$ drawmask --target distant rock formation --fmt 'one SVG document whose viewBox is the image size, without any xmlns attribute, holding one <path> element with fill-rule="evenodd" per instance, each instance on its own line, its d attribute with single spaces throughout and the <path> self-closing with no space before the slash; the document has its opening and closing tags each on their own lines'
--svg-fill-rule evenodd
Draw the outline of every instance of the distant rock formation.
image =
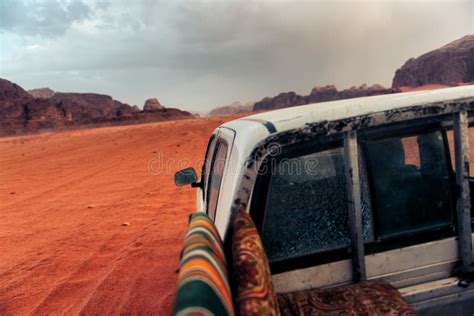
<svg viewBox="0 0 474 316">
<path fill-rule="evenodd" d="M 144 105 L 143 111 L 151 111 L 158 110 L 163 108 L 157 98 L 149 98 L 151 99 L 147 99 Z"/>
<path fill-rule="evenodd" d="M 7 80 L 0 78 L 0 101 L 5 107 L 14 103 L 18 100 L 27 100 L 32 99 L 31 95 L 30 95 L 22 88 L 18 85 Z"/>
<path fill-rule="evenodd" d="M 106 95 L 90 93 L 62 93 L 56 92 L 51 98 L 44 98 L 34 97 L 19 86 L 7 80 L 0 78 L 0 135 L 17 135 L 27 133 L 32 133 L 44 130 L 54 130 L 80 126 L 99 126 L 121 124 L 128 124 L 190 118 L 194 117 L 188 112 L 177 109 L 161 107 L 152 111 L 140 111 L 138 107 L 119 102 Z"/>
<path fill-rule="evenodd" d="M 210 111 L 208 115 L 213 116 L 233 115 L 236 114 L 248 112 L 251 112 L 255 103 L 254 101 L 244 103 L 244 104 L 239 101 L 236 101 L 228 105 L 215 108 L 214 109 Z"/>
<path fill-rule="evenodd" d="M 200 117 L 206 116 L 206 114 L 198 111 L 190 111 L 190 112 L 193 116 L 197 118 Z"/>
<path fill-rule="evenodd" d="M 49 101 L 41 99 L 35 99 L 28 93 L 18 85 L 4 79 L 0 79 L 0 135 L 8 135 L 20 133 L 28 129 L 37 130 L 54 126 L 63 126 L 63 118 L 57 110 Z"/>
<path fill-rule="evenodd" d="M 396 88 L 407 87 L 415 87 L 433 84 L 456 85 L 460 83 L 474 82 L 474 35 L 467 35 L 444 46 L 422 55 L 417 58 L 411 58 L 400 68 L 396 72 L 393 80 L 392 87 Z"/>
<path fill-rule="evenodd" d="M 368 96 L 380 95 L 394 93 L 399 91 L 390 88 L 386 88 L 378 84 L 375 84 L 369 87 L 365 84 L 363 84 L 358 87 L 354 86 L 348 89 L 338 91 L 334 85 L 330 85 L 323 87 L 317 87 L 313 88 L 308 98 L 308 102 L 312 103 L 330 101 L 337 100 L 354 98 Z"/>
<path fill-rule="evenodd" d="M 307 104 L 353 98 L 394 93 L 399 92 L 399 89 L 385 88 L 378 84 L 369 87 L 365 84 L 340 91 L 333 85 L 329 85 L 322 87 L 317 86 L 313 88 L 309 95 L 305 96 L 298 95 L 294 92 L 281 93 L 273 98 L 267 97 L 258 102 L 255 103 L 253 110 L 256 111 L 270 110 L 283 108 Z"/>
<path fill-rule="evenodd" d="M 266 97 L 260 101 L 255 103 L 253 110 L 256 111 L 278 109 L 295 106 L 307 104 L 307 97 L 299 95 L 292 91 L 288 92 L 284 92 L 274 97 Z"/>
<path fill-rule="evenodd" d="M 253 110 L 257 111 L 277 109 L 313 103 L 368 96 L 396 93 L 406 91 L 411 91 L 419 87 L 419 89 L 428 89 L 439 88 L 445 86 L 454 86 L 467 83 L 474 83 L 474 35 L 467 35 L 440 48 L 427 53 L 417 58 L 410 58 L 401 68 L 396 71 L 391 88 L 386 88 L 380 85 L 376 84 L 370 87 L 364 84 L 358 87 L 353 87 L 340 91 L 335 86 L 331 85 L 313 88 L 310 94 L 306 96 L 299 95 L 294 92 L 289 92 L 281 93 L 274 97 L 267 97 L 255 103 Z"/>
<path fill-rule="evenodd" d="M 51 89 L 46 87 L 45 88 L 41 88 L 29 90 L 27 91 L 29 94 L 35 98 L 44 99 L 52 98 L 55 92 Z"/>
<path fill-rule="evenodd" d="M 74 122 L 74 124 L 83 124 L 98 123 L 119 120 L 130 115 L 134 111 L 132 107 L 128 105 L 112 99 L 112 96 L 90 93 L 63 93 L 57 92 L 50 100 L 50 102 L 55 105 L 58 109 L 65 117 L 68 122 Z"/>
</svg>

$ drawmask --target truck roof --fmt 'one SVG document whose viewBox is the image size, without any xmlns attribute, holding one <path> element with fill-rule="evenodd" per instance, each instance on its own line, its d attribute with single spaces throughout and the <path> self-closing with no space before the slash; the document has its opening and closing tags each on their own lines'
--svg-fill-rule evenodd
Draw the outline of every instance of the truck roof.
<svg viewBox="0 0 474 316">
<path fill-rule="evenodd" d="M 338 120 L 391 110 L 454 100 L 458 100 L 474 97 L 474 86 L 464 86 L 434 90 L 403 93 L 398 93 L 376 96 L 349 99 L 311 104 L 265 112 L 245 117 L 223 124 L 224 127 L 228 127 L 234 129 L 239 135 L 252 133 L 253 128 L 249 128 L 248 121 L 253 121 L 268 129 L 270 133 L 275 132 L 281 132 L 301 127 L 309 123 L 313 123 Z M 247 124 L 240 124 L 246 121 Z"/>
</svg>

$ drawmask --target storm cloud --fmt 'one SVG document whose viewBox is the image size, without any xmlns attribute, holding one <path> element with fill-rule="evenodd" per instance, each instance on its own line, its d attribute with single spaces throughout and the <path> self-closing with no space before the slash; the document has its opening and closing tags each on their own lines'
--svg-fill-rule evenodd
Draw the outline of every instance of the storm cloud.
<svg viewBox="0 0 474 316">
<path fill-rule="evenodd" d="M 313 1 L 273 1 L 269 2 L 229 1 L 198 2 L 194 1 L 58 1 L 24 1 L 2 0 L 0 6 L 0 76 L 16 82 L 28 89 L 47 86 L 59 91 L 95 92 L 109 94 L 120 100 L 141 106 L 146 98 L 158 97 L 163 104 L 201 112 L 237 100 L 259 100 L 265 96 L 292 90 L 306 95 L 314 85 L 334 84 L 341 88 L 364 83 L 390 85 L 395 70 L 408 59 L 445 44 L 464 35 L 474 33 L 474 1 Z"/>
<path fill-rule="evenodd" d="M 0 3 L 0 29 L 7 32 L 13 32 L 21 35 L 32 36 L 36 35 L 47 36 L 55 36 L 63 34 L 71 25 L 74 21 L 81 21 L 89 17 L 90 11 L 89 7 L 79 0 L 70 2 L 49 0 L 47 1 L 33 2 L 13 0 L 3 0 Z"/>
</svg>

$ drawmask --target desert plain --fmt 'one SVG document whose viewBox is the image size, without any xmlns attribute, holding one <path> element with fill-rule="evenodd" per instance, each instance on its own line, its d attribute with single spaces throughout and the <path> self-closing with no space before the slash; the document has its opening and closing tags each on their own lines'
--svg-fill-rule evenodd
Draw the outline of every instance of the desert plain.
<svg viewBox="0 0 474 316">
<path fill-rule="evenodd" d="M 173 180 L 174 171 L 192 165 L 199 173 L 209 137 L 214 128 L 233 116 L 195 119 L 126 126 L 87 129 L 0 139 L 0 315 L 109 314 L 169 314 L 172 308 L 176 284 L 180 250 L 189 214 L 195 211 L 195 190 L 190 187 L 175 187 Z"/>
<path fill-rule="evenodd" d="M 136 125 L 85 129 L 27 136 L 0 138 L 0 315 L 111 314 L 154 314 L 167 315 L 172 311 L 180 252 L 189 214 L 195 211 L 195 190 L 190 187 L 176 187 L 173 181 L 174 171 L 190 166 L 200 172 L 209 136 L 216 127 L 243 114 L 233 116 L 201 118 Z M 410 163 L 416 164 L 416 146 L 413 142 L 413 149 L 408 152 Z M 474 129 L 470 129 L 471 159 L 474 159 Z"/>
</svg>

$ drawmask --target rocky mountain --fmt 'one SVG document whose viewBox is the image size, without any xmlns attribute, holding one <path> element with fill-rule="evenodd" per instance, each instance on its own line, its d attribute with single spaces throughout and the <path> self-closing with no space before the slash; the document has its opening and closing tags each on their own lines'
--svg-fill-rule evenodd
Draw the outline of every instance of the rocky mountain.
<svg viewBox="0 0 474 316">
<path fill-rule="evenodd" d="M 399 89 L 385 88 L 377 84 L 369 87 L 365 84 L 362 85 L 339 91 L 334 85 L 329 85 L 322 87 L 317 86 L 312 89 L 309 95 L 303 96 L 299 95 L 294 92 L 289 92 L 281 93 L 274 97 L 267 97 L 258 102 L 255 103 L 253 110 L 256 111 L 270 110 L 283 108 L 313 103 L 353 98 L 393 93 L 399 92 Z"/>
<path fill-rule="evenodd" d="M 213 116 L 231 115 L 236 114 L 247 112 L 251 112 L 255 103 L 255 102 L 250 101 L 252 102 L 241 103 L 240 101 L 236 101 L 228 105 L 215 108 L 208 113 L 208 115 Z"/>
<path fill-rule="evenodd" d="M 403 66 L 396 71 L 393 81 L 392 87 L 396 88 L 407 87 L 415 87 L 432 84 L 456 85 L 462 83 L 474 82 L 474 35 L 467 35 L 440 48 L 429 52 L 418 57 L 409 59 Z"/>
<path fill-rule="evenodd" d="M 122 103 L 106 95 L 90 93 L 54 93 L 52 97 L 46 98 L 36 98 L 16 84 L 0 78 L 0 135 L 15 135 L 27 133 L 32 133 L 44 130 L 52 130 L 89 125 L 98 126 L 118 124 L 127 124 L 189 118 L 194 117 L 188 112 L 177 109 L 160 107 L 150 111 L 140 111 L 137 107 Z M 39 95 L 35 91 L 33 94 Z"/>
<path fill-rule="evenodd" d="M 36 129 L 47 128 L 51 126 L 62 126 L 63 120 L 61 116 L 55 107 L 51 105 L 48 101 L 40 99 L 35 99 L 21 87 L 7 80 L 0 78 L 0 134 L 16 134 L 16 131 L 20 131 L 28 129 Z"/>
<path fill-rule="evenodd" d="M 53 97 L 54 93 L 55 93 L 52 89 L 45 87 L 46 88 L 41 88 L 29 90 L 27 92 L 32 96 L 35 98 L 46 99 Z"/>
<path fill-rule="evenodd" d="M 393 81 L 392 88 L 386 88 L 376 84 L 370 87 L 364 84 L 358 87 L 353 87 L 339 91 L 335 86 L 331 85 L 313 88 L 309 95 L 303 96 L 299 95 L 294 92 L 289 92 L 281 93 L 274 97 L 267 97 L 255 103 L 253 110 L 255 111 L 270 110 L 313 103 L 368 96 L 410 91 L 418 89 L 427 89 L 440 88 L 446 86 L 452 86 L 469 83 L 474 83 L 474 35 L 467 35 L 440 48 L 424 54 L 417 58 L 411 58 L 400 68 L 396 72 Z"/>
<path fill-rule="evenodd" d="M 75 124 L 85 124 L 106 122 L 120 120 L 128 117 L 137 110 L 128 105 L 112 99 L 112 96 L 90 93 L 63 93 L 57 92 L 53 97 L 48 100 L 55 105 L 65 118 L 67 122 L 72 122 Z"/>
<path fill-rule="evenodd" d="M 292 91 L 288 92 L 284 92 L 274 97 L 266 97 L 260 101 L 255 103 L 253 110 L 258 111 L 276 109 L 301 105 L 308 104 L 307 96 L 303 96 L 299 95 Z"/>
<path fill-rule="evenodd" d="M 147 99 L 144 105 L 143 110 L 146 111 L 152 111 L 156 110 L 161 109 L 163 108 L 157 98 L 149 98 L 151 99 Z"/>
</svg>

